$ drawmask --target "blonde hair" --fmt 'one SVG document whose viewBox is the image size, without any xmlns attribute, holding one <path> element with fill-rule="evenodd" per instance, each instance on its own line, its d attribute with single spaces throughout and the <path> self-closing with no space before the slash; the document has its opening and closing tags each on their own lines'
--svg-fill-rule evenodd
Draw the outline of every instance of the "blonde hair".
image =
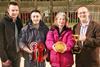
<svg viewBox="0 0 100 67">
<path fill-rule="evenodd" d="M 54 25 L 58 26 L 56 22 L 56 21 L 59 16 L 63 16 L 65 19 L 67 23 L 67 17 L 65 13 L 66 12 L 58 12 L 55 17 L 54 20 L 53 26 Z"/>
<path fill-rule="evenodd" d="M 60 16 L 66 16 L 65 12 L 58 12 L 56 16 L 54 17 L 57 18 Z"/>
</svg>

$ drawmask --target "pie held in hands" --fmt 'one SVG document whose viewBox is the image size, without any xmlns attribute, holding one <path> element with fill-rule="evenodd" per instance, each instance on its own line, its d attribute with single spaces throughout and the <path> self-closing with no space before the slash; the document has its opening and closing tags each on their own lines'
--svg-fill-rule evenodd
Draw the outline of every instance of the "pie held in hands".
<svg viewBox="0 0 100 67">
<path fill-rule="evenodd" d="M 56 51 L 62 53 L 66 48 L 66 46 L 64 42 L 60 41 L 59 41 L 55 43 L 55 47 Z"/>
</svg>

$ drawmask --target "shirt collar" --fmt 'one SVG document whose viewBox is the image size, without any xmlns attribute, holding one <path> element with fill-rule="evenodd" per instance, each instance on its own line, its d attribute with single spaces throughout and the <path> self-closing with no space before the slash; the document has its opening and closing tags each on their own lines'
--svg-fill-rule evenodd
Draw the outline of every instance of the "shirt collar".
<svg viewBox="0 0 100 67">
<path fill-rule="evenodd" d="M 81 23 L 80 25 L 84 27 L 89 25 L 90 20 L 88 20 L 87 23 Z"/>
</svg>

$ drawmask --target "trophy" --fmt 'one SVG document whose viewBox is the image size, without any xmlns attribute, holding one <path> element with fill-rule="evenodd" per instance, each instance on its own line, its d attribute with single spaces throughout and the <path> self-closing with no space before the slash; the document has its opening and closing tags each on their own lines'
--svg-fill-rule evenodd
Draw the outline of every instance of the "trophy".
<svg viewBox="0 0 100 67">
<path fill-rule="evenodd" d="M 73 39 L 75 40 L 75 44 L 72 50 L 72 52 L 76 54 L 81 52 L 81 48 L 78 44 L 77 42 L 79 41 L 79 35 L 73 35 Z"/>
</svg>

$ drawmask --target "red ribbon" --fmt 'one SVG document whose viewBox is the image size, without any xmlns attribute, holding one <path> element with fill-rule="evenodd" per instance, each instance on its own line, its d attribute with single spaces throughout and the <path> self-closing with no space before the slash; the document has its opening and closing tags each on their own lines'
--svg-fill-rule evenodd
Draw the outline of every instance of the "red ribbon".
<svg viewBox="0 0 100 67">
<path fill-rule="evenodd" d="M 37 60 L 39 62 L 43 62 L 44 60 L 43 56 L 44 57 L 43 53 L 45 48 L 43 43 L 41 42 L 39 42 L 34 45 L 36 46 L 33 46 L 33 50 L 34 52 L 32 58 L 33 56 L 34 60 Z"/>
</svg>

